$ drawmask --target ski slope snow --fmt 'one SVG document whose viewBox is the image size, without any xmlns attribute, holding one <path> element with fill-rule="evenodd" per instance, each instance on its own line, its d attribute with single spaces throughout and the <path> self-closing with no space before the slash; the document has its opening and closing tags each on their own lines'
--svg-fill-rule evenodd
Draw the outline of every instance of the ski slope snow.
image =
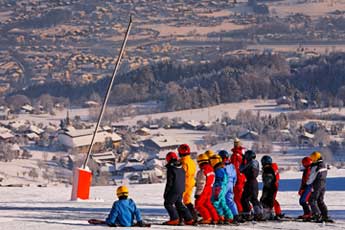
<svg viewBox="0 0 345 230">
<path fill-rule="evenodd" d="M 93 200 L 85 202 L 81 202 L 69 201 L 71 189 L 71 187 L 58 186 L 54 187 L 46 187 L 48 188 L 28 187 L 17 188 L 5 187 L 0 187 L 0 229 L 24 229 L 28 230 L 45 229 L 104 229 L 104 227 L 98 226 L 92 226 L 87 223 L 87 219 L 94 218 L 105 219 L 116 197 L 115 192 L 116 188 L 111 186 L 91 188 L 91 196 Z M 216 229 L 237 229 L 241 230 L 252 229 L 286 229 L 290 230 L 311 229 L 345 229 L 345 170 L 333 168 L 329 170 L 327 189 L 325 200 L 330 212 L 330 216 L 337 221 L 333 224 L 327 224 L 296 222 L 251 222 L 242 224 L 239 226 L 217 226 Z M 169 218 L 163 206 L 163 200 L 162 196 L 165 184 L 145 184 L 143 185 L 129 185 L 130 197 L 134 199 L 141 210 L 144 220 L 153 223 L 151 228 L 156 229 L 179 229 L 214 228 L 203 226 L 181 226 L 173 227 L 169 226 L 155 225 L 155 223 L 161 223 Z M 286 171 L 281 174 L 281 189 L 278 195 L 278 200 L 281 204 L 284 213 L 290 216 L 296 216 L 302 213 L 302 210 L 298 203 L 298 199 L 297 190 L 300 182 L 301 172 L 291 171 Z M 125 229 L 137 229 L 135 228 L 122 228 Z"/>
</svg>

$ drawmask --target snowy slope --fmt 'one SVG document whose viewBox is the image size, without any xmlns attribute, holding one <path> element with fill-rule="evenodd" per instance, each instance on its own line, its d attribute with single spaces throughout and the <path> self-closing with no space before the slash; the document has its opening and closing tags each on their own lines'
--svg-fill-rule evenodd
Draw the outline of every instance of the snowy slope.
<svg viewBox="0 0 345 230">
<path fill-rule="evenodd" d="M 97 227 L 88 225 L 86 221 L 90 218 L 105 218 L 115 198 L 115 187 L 91 187 L 91 195 L 93 199 L 101 199 L 104 201 L 84 202 L 69 202 L 71 187 L 58 187 L 38 188 L 34 187 L 14 188 L 10 188 L 0 187 L 0 229 L 25 229 L 29 230 L 42 229 L 104 229 L 104 227 Z M 327 224 L 284 222 L 270 222 L 246 223 L 239 226 L 217 226 L 217 229 L 285 229 L 345 229 L 345 170 L 332 169 L 329 171 L 328 190 L 326 194 L 326 203 L 330 211 L 330 215 L 337 220 L 337 224 Z M 164 184 L 150 184 L 148 185 L 129 185 L 130 195 L 137 203 L 142 212 L 143 218 L 149 222 L 156 223 L 167 220 L 168 216 L 163 206 L 163 200 L 162 196 L 164 188 Z M 299 183 L 301 172 L 290 171 L 282 173 L 281 190 L 278 194 L 278 199 L 282 206 L 283 211 L 289 215 L 294 216 L 300 215 L 302 211 L 298 203 L 297 187 Z M 151 228 L 158 229 L 196 229 L 196 227 L 185 226 L 181 227 L 174 227 L 154 225 Z M 126 229 L 136 229 L 134 228 L 123 228 Z"/>
</svg>

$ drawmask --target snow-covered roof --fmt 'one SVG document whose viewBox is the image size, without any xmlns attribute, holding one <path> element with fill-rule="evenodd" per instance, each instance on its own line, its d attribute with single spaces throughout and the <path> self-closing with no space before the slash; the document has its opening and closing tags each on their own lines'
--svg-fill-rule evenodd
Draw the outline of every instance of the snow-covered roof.
<svg viewBox="0 0 345 230">
<path fill-rule="evenodd" d="M 99 103 L 95 101 L 90 100 L 83 103 L 86 105 L 91 106 L 98 106 L 99 104 Z"/>
<path fill-rule="evenodd" d="M 15 136 L 9 132 L 1 132 L 0 134 L 0 138 L 5 140 L 11 138 L 12 138 Z"/>
<path fill-rule="evenodd" d="M 200 125 L 201 125 L 201 123 L 197 121 L 193 120 L 189 120 L 191 121 L 188 121 L 185 123 L 191 126 L 196 127 Z"/>
<path fill-rule="evenodd" d="M 105 131 L 111 131 L 111 127 L 107 125 L 105 126 L 104 126 L 101 128 Z"/>
<path fill-rule="evenodd" d="M 34 139 L 39 138 L 39 137 L 40 136 L 35 133 L 28 133 L 24 135 L 30 139 Z"/>
<path fill-rule="evenodd" d="M 12 121 L 7 124 L 13 129 L 19 129 L 19 127 L 26 125 L 26 121 L 24 120 L 14 120 L 16 121 Z"/>
<path fill-rule="evenodd" d="M 141 171 L 147 168 L 142 162 L 127 162 L 125 163 L 118 166 L 120 167 L 117 167 L 117 170 L 121 170 L 120 171 L 125 169 L 130 170 L 128 169 L 133 169 L 135 171 Z"/>
<path fill-rule="evenodd" d="M 79 147 L 86 146 L 90 145 L 94 129 L 74 129 L 76 130 L 72 130 L 65 132 L 59 134 L 58 137 L 61 143 L 69 147 Z M 101 130 L 99 131 L 98 131 L 95 137 L 95 142 L 105 142 L 106 139 L 109 138 L 114 142 L 121 141 L 122 139 L 119 135 L 115 133 L 111 133 Z"/>
<path fill-rule="evenodd" d="M 173 137 L 167 136 L 154 136 L 156 137 L 152 137 L 150 140 L 158 146 L 158 147 L 163 148 L 167 147 L 178 146 L 184 143 L 184 141 L 179 140 Z"/>
<path fill-rule="evenodd" d="M 305 131 L 301 134 L 301 135 L 310 139 L 314 138 L 314 135 Z"/>
<path fill-rule="evenodd" d="M 109 161 L 114 162 L 116 158 L 114 153 L 111 151 L 107 151 L 109 152 L 97 153 L 92 153 L 92 159 L 96 161 L 98 163 L 102 163 L 107 162 Z"/>
<path fill-rule="evenodd" d="M 22 106 L 21 109 L 27 111 L 31 112 L 31 110 L 32 112 L 34 108 L 30 105 L 26 104 Z"/>
<path fill-rule="evenodd" d="M 45 131 L 41 129 L 36 126 L 32 125 L 30 125 L 29 129 L 30 131 L 39 135 L 43 133 Z"/>
</svg>

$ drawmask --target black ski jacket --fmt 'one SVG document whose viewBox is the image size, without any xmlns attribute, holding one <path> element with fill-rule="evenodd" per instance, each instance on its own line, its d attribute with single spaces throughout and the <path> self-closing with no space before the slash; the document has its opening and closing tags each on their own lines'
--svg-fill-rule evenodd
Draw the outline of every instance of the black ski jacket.
<svg viewBox="0 0 345 230">
<path fill-rule="evenodd" d="M 182 169 L 182 164 L 178 161 L 173 161 L 166 165 L 167 171 L 167 180 L 164 193 L 164 200 L 165 198 L 166 200 L 167 196 L 177 195 L 182 195 L 185 190 L 185 172 L 183 168 Z"/>
<path fill-rule="evenodd" d="M 325 164 L 322 159 L 320 160 L 319 160 L 315 163 L 312 164 L 311 168 L 311 172 L 306 184 L 309 185 L 311 185 L 312 184 L 314 191 L 324 189 L 326 185 L 327 169 Z"/>
<path fill-rule="evenodd" d="M 242 163 L 240 167 L 240 172 L 244 174 L 246 178 L 247 181 L 256 180 L 256 179 L 259 174 L 259 162 L 256 160 L 250 160 L 244 164 Z"/>
</svg>

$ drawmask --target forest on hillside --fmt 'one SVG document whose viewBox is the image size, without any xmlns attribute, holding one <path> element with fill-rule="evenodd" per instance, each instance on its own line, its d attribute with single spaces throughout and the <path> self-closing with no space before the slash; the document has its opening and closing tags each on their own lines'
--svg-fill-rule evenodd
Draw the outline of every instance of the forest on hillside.
<svg viewBox="0 0 345 230">
<path fill-rule="evenodd" d="M 212 63 L 182 66 L 167 62 L 145 67 L 125 74 L 119 75 L 113 87 L 109 103 L 119 105 L 156 100 L 161 102 L 164 106 L 163 111 L 169 111 L 204 107 L 229 102 L 236 102 L 246 99 L 254 99 L 258 98 L 273 99 L 283 96 L 289 97 L 293 100 L 302 99 L 313 101 L 314 105 L 322 107 L 344 105 L 345 97 L 345 53 L 332 53 L 328 55 L 307 59 L 296 64 L 289 64 L 284 57 L 278 54 L 267 54 L 253 55 L 244 57 L 234 56 L 224 59 L 216 60 Z M 46 94 L 56 97 L 68 98 L 72 104 L 79 104 L 86 100 L 93 99 L 97 95 L 102 98 L 110 78 L 106 78 L 93 83 L 82 86 L 65 82 L 53 82 L 42 85 L 37 85 L 9 95 L 22 94 L 29 98 L 34 99 Z"/>
</svg>

